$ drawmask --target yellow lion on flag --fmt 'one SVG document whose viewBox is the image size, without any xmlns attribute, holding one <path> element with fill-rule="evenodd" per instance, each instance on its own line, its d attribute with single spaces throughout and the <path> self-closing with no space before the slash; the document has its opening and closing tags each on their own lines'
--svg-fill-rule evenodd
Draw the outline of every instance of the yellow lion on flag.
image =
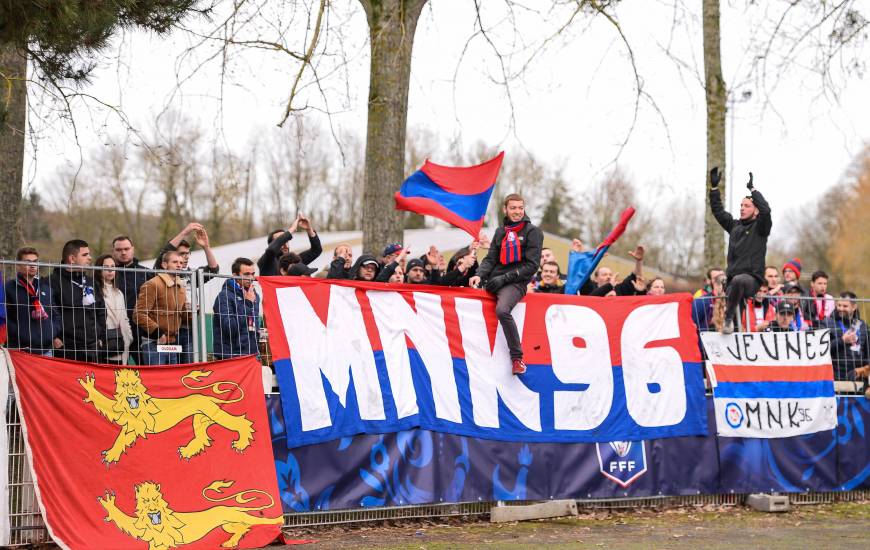
<svg viewBox="0 0 870 550">
<path fill-rule="evenodd" d="M 152 482 L 146 482 L 135 485 L 136 507 L 134 516 L 127 515 L 115 505 L 115 492 L 109 491 L 97 499 L 107 513 L 105 520 L 114 523 L 122 532 L 149 544 L 149 550 L 165 550 L 200 540 L 218 527 L 232 536 L 220 545 L 226 548 L 236 548 L 244 535 L 255 525 L 283 525 L 283 517 L 272 518 L 257 516 L 250 513 L 271 508 L 275 503 L 271 495 L 264 491 L 251 489 L 216 498 L 207 495 L 208 490 L 223 496 L 224 489 L 233 486 L 233 481 L 216 480 L 201 490 L 202 498 L 210 502 L 219 503 L 231 500 L 243 505 L 262 497 L 268 498 L 268 503 L 258 506 L 241 506 L 219 505 L 199 511 L 179 512 L 171 509 L 162 494 L 160 485 Z"/>
<path fill-rule="evenodd" d="M 117 369 L 115 373 L 115 390 L 114 399 L 109 398 L 96 389 L 93 372 L 77 380 L 87 393 L 84 403 L 92 403 L 98 412 L 121 428 L 113 445 L 102 453 L 104 462 L 108 464 L 117 462 L 123 453 L 141 437 L 166 431 L 192 416 L 194 436 L 192 440 L 178 449 L 180 456 L 188 460 L 210 446 L 212 441 L 206 431 L 214 423 L 238 434 L 231 447 L 240 452 L 250 446 L 254 434 L 253 423 L 243 415 L 232 415 L 222 409 L 221 405 L 239 402 L 244 398 L 244 392 L 236 382 L 221 381 L 201 386 L 188 385 L 188 380 L 199 382 L 210 375 L 211 371 L 192 371 L 182 377 L 181 381 L 185 388 L 192 390 L 210 390 L 219 395 L 238 390 L 239 396 L 232 399 L 223 399 L 210 395 L 196 393 L 176 398 L 157 398 L 150 396 L 136 369 Z"/>
</svg>

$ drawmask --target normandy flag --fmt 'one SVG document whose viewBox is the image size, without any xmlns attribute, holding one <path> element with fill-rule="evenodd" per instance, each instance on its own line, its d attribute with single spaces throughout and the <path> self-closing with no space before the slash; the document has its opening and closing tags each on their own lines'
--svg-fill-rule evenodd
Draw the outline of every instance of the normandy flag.
<svg viewBox="0 0 870 550">
<path fill-rule="evenodd" d="M 50 536 L 62 548 L 152 549 L 159 548 L 253 548 L 267 545 L 279 535 L 283 519 L 274 466 L 259 363 L 252 356 L 210 363 L 154 367 L 126 368 L 53 359 L 10 350 L 12 376 L 37 495 Z"/>
</svg>

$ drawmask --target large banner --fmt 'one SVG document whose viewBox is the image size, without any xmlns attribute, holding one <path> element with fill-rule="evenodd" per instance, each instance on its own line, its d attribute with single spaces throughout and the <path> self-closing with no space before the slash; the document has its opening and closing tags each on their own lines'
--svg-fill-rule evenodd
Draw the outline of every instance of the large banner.
<svg viewBox="0 0 870 550">
<path fill-rule="evenodd" d="M 50 535 L 62 548 L 101 548 L 124 549 L 172 548 L 261 547 L 276 539 L 283 521 L 276 482 L 259 363 L 252 357 L 213 363 L 132 369 L 51 359 L 12 351 L 13 380 L 32 464 L 36 491 Z"/>
<path fill-rule="evenodd" d="M 703 378 L 695 326 L 690 318 L 691 295 L 651 297 L 597 298 L 540 294 L 528 295 L 512 312 L 522 335 L 527 374 L 512 376 L 506 340 L 495 316 L 493 297 L 483 291 L 426 286 L 339 282 L 305 278 L 261 277 L 270 343 L 281 391 L 289 443 L 292 447 L 364 433 L 388 433 L 415 427 L 482 438 L 527 442 L 630 441 L 707 433 Z"/>
<path fill-rule="evenodd" d="M 838 425 L 830 349 L 830 336 L 828 331 L 802 331 L 798 332 L 777 332 L 737 333 L 726 336 L 718 333 L 703 333 L 702 340 L 710 361 L 709 373 L 714 396 L 717 433 L 721 436 L 767 438 L 787 437 L 834 429 Z"/>
<path fill-rule="evenodd" d="M 793 493 L 870 490 L 870 401 L 862 397 L 838 398 L 839 428 L 791 438 L 767 439 L 717 437 L 710 412 L 711 434 L 705 437 L 679 437 L 647 441 L 567 444 L 494 441 L 416 429 L 383 435 L 361 435 L 304 447 L 288 449 L 279 395 L 272 395 L 268 401 L 273 432 L 273 445 L 283 505 L 286 513 L 416 504 L 510 500 L 585 499 L 766 492 Z"/>
</svg>

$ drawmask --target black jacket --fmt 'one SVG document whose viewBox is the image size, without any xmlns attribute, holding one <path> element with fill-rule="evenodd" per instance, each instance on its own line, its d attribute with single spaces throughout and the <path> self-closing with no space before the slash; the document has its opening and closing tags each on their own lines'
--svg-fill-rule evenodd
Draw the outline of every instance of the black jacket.
<svg viewBox="0 0 870 550">
<path fill-rule="evenodd" d="M 282 254 L 281 250 L 282 246 L 291 240 L 293 236 L 289 231 L 285 231 L 283 234 L 273 240 L 257 261 L 258 270 L 260 276 L 270 276 L 279 275 L 278 260 Z M 300 253 L 299 255 L 303 264 L 308 265 L 318 257 L 322 251 L 322 247 L 319 237 L 316 233 L 314 236 L 309 236 L 310 249 Z"/>
<path fill-rule="evenodd" d="M 564 284 L 548 285 L 542 282 L 537 286 L 534 292 L 539 293 L 564 294 Z"/>
<path fill-rule="evenodd" d="M 363 280 L 358 277 L 358 273 L 360 268 L 364 262 L 373 261 L 377 263 L 375 278 L 371 282 L 387 282 L 394 273 L 399 264 L 394 261 L 384 266 L 377 262 L 375 256 L 368 254 L 362 254 L 357 259 L 350 270 L 348 278 L 352 280 Z"/>
<path fill-rule="evenodd" d="M 22 282 L 19 275 L 6 281 L 5 287 L 8 345 L 10 349 L 22 349 L 42 354 L 52 350 L 52 343 L 60 320 L 52 306 L 51 286 L 48 281 L 44 281 L 37 277 L 33 282 L 34 288 L 38 295 L 40 303 L 49 317 L 45 319 L 35 319 L 30 315 L 33 310 L 30 297 L 25 286 Z"/>
<path fill-rule="evenodd" d="M 504 276 L 503 284 L 519 284 L 524 286 L 528 284 L 538 271 L 544 236 L 542 231 L 536 226 L 531 223 L 528 217 L 524 216 L 525 226 L 517 235 L 522 247 L 522 260 L 505 265 L 500 262 L 501 245 L 507 234 L 503 225 L 496 230 L 487 255 L 481 263 L 476 274 L 481 278 L 481 288 L 492 278 Z M 505 218 L 504 223 L 511 223 Z"/>
<path fill-rule="evenodd" d="M 858 318 L 844 319 L 835 311 L 832 316 L 824 321 L 822 327 L 830 329 L 831 345 L 831 356 L 836 380 L 855 380 L 854 369 L 870 364 L 870 337 L 867 324 Z M 852 345 L 843 342 L 843 334 L 854 326 L 856 329 L 858 349 L 853 349 Z"/>
<path fill-rule="evenodd" d="M 334 258 L 330 264 L 326 278 L 329 279 L 350 279 L 350 270 L 345 267 L 345 258 Z"/>
<path fill-rule="evenodd" d="M 93 280 L 82 272 L 74 272 L 64 268 L 57 268 L 50 277 L 50 284 L 54 309 L 60 320 L 59 330 L 56 336 L 62 340 L 66 349 L 71 350 L 97 351 L 98 335 L 105 334 L 106 318 L 105 306 L 102 295 L 94 287 Z M 93 296 L 93 302 L 85 306 L 83 301 L 87 295 Z"/>
<path fill-rule="evenodd" d="M 141 271 L 120 271 L 116 272 L 116 285 L 124 295 L 128 316 L 132 323 L 132 312 L 137 299 L 140 287 L 148 280 L 154 276 L 154 273 L 149 271 L 146 267 L 140 264 L 138 259 L 134 258 L 130 263 L 123 265 L 118 265 L 117 267 L 143 270 Z"/>
<path fill-rule="evenodd" d="M 718 189 L 711 189 L 709 195 L 712 213 L 720 225 L 730 236 L 728 248 L 726 274 L 729 281 L 736 276 L 742 274 L 749 274 L 761 283 L 765 283 L 764 274 L 767 242 L 772 226 L 771 210 L 769 205 L 759 191 L 755 190 L 751 192 L 753 201 L 760 213 L 755 219 L 743 220 L 733 218 L 723 207 Z"/>
</svg>

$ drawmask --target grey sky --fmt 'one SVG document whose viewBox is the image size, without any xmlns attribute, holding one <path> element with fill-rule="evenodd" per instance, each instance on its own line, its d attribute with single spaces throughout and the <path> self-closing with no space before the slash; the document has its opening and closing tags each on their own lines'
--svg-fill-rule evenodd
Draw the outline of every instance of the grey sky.
<svg viewBox="0 0 870 550">
<path fill-rule="evenodd" d="M 491 82 L 500 75 L 496 57 L 481 36 L 471 42 L 457 71 L 458 59 L 474 29 L 473 2 L 431 0 L 421 19 L 415 40 L 408 128 L 427 127 L 444 141 L 469 146 L 479 140 L 516 152 L 521 145 L 549 163 L 563 164 L 576 193 L 609 170 L 632 121 L 636 86 L 626 50 L 612 26 L 601 18 L 593 24 L 583 19 L 566 37 L 554 41 L 511 87 L 515 125 L 511 131 L 511 111 L 504 88 Z M 754 171 L 756 184 L 772 203 L 776 216 L 811 200 L 836 182 L 870 135 L 870 115 L 865 103 L 870 94 L 868 81 L 853 76 L 840 90 L 839 103 L 818 96 L 821 81 L 809 71 L 794 69 L 781 78 L 768 106 L 763 105 L 764 92 L 752 81 L 737 88 L 754 92 L 750 100 L 735 107 L 733 163 L 736 204 L 743 191 L 747 171 Z M 705 106 L 699 76 L 702 72 L 700 13 L 680 13 L 681 26 L 671 33 L 673 10 L 661 2 L 625 2 L 616 13 L 631 44 L 645 91 L 661 112 L 642 100 L 637 124 L 617 163 L 646 191 L 647 204 L 676 193 L 691 193 L 701 200 L 705 170 Z M 98 71 L 86 91 L 113 104 L 120 103 L 135 127 L 143 128 L 168 104 L 209 127 L 222 126 L 222 139 L 237 152 L 246 148 L 252 134 L 273 132 L 281 116 L 295 66 L 278 56 L 255 50 L 241 54 L 227 80 L 222 103 L 218 101 L 219 77 L 217 64 L 185 84 L 170 102 L 179 54 L 192 38 L 177 33 L 167 41 L 139 34 L 123 36 L 118 50 L 109 54 L 121 60 Z M 325 81 L 335 127 L 364 135 L 368 69 L 364 18 L 355 1 L 345 0 L 338 13 L 347 19 L 344 38 L 350 64 Z M 746 49 L 758 36 L 758 24 L 749 13 L 723 3 L 722 33 L 725 81 L 735 83 L 752 61 Z M 41 129 L 37 164 L 30 164 L 28 174 L 38 189 L 45 190 L 61 164 L 78 165 L 79 156 L 70 129 L 58 123 Z M 86 151 L 107 143 L 107 136 L 121 134 L 116 116 L 92 105 L 89 109 L 76 108 L 80 144 Z M 559 19 L 520 15 L 521 33 L 515 37 L 504 23 L 492 29 L 493 40 L 503 45 L 515 40 L 540 41 Z M 302 101 L 323 108 L 319 94 L 305 92 Z M 682 69 L 663 52 L 666 44 L 684 63 Z M 485 21 L 497 22 L 503 14 L 484 11 Z M 519 55 L 507 60 L 512 71 L 524 57 Z M 313 110 L 307 116 L 326 122 L 326 116 Z"/>
</svg>

